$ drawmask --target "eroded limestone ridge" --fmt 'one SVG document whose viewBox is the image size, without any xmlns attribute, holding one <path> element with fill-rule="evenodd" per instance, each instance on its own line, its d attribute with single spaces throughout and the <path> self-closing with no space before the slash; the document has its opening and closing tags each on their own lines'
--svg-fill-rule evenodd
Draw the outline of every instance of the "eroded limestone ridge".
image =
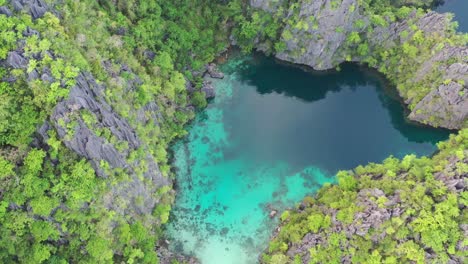
<svg viewBox="0 0 468 264">
<path fill-rule="evenodd" d="M 350 0 L 339 0 L 300 1 L 291 4 L 286 1 L 271 1 L 251 0 L 251 6 L 270 13 L 284 22 L 279 41 L 275 47 L 261 41 L 256 45 L 259 49 L 273 52 L 278 59 L 290 62 L 309 66 L 316 70 L 332 69 L 347 61 L 365 63 L 385 74 L 394 84 L 410 110 L 409 119 L 432 126 L 458 129 L 468 126 L 468 56 L 467 37 L 456 32 L 451 21 L 451 15 L 425 11 L 407 7 L 393 7 L 393 11 L 384 11 L 372 9 L 364 1 Z"/>
<path fill-rule="evenodd" d="M 60 102 L 56 105 L 50 119 L 38 131 L 41 140 L 46 143 L 49 139 L 48 130 L 55 130 L 58 136 L 68 148 L 90 161 L 97 174 L 102 177 L 110 177 L 114 170 L 117 169 L 128 175 L 129 179 L 113 186 L 103 198 L 105 206 L 123 215 L 138 215 L 151 214 L 158 200 L 154 197 L 160 187 L 172 185 L 171 181 L 162 175 L 153 155 L 149 151 L 148 147 L 142 143 L 135 130 L 125 118 L 116 113 L 105 99 L 105 84 L 98 84 L 94 76 L 87 72 L 80 72 L 75 79 L 75 84 L 70 89 L 67 99 Z M 156 127 L 160 115 L 159 108 L 155 102 L 150 102 L 143 107 L 131 110 L 138 123 L 155 122 Z M 3 66 L 15 69 L 25 69 L 34 57 L 25 53 L 24 47 L 20 47 L 15 51 L 10 52 Z M 51 10 L 43 1 L 13 1 L 13 5 L 19 10 L 24 9 L 35 19 L 42 17 L 46 12 Z M 47 66 L 41 70 L 35 69 L 28 73 L 28 82 L 40 81 L 51 84 L 57 81 Z M 125 85 L 127 89 L 134 90 L 142 82 L 137 78 L 126 81 Z M 42 34 L 28 27 L 22 35 L 27 36 L 35 35 L 40 39 Z M 130 161 L 130 155 L 138 150 L 143 153 L 141 159 Z M 118 73 L 133 74 L 126 65 L 122 65 Z M 42 55 L 35 54 L 35 59 L 42 59 Z M 54 53 L 49 51 L 49 56 L 56 59 Z M 141 171 L 140 165 L 144 163 L 145 170 Z"/>
</svg>

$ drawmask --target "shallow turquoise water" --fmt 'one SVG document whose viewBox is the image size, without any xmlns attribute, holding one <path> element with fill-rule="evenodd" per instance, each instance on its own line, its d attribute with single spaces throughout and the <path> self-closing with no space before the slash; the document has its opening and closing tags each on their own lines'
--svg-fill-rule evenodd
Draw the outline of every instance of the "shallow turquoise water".
<svg viewBox="0 0 468 264">
<path fill-rule="evenodd" d="M 174 166 L 177 171 L 178 196 L 167 229 L 173 250 L 198 257 L 203 264 L 256 263 L 257 257 L 265 247 L 277 220 L 269 218 L 270 208 L 281 210 L 296 205 L 304 196 L 312 194 L 325 183 L 334 181 L 333 175 L 340 169 L 347 169 L 370 162 L 378 162 L 392 154 L 400 157 L 408 153 L 429 154 L 435 150 L 435 142 L 446 139 L 449 132 L 408 124 L 404 119 L 403 108 L 391 91 L 386 91 L 384 82 L 379 75 L 353 65 L 345 65 L 340 72 L 307 72 L 295 67 L 283 65 L 263 56 L 257 55 L 251 57 L 230 59 L 222 68 L 226 75 L 223 80 L 213 80 L 217 91 L 217 96 L 207 109 L 200 113 L 189 129 L 188 137 L 174 146 Z"/>
</svg>

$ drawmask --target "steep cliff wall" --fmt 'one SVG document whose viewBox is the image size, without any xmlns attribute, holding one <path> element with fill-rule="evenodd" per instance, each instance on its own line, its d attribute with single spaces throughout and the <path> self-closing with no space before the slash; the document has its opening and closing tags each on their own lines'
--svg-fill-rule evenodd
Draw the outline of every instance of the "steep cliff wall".
<svg viewBox="0 0 468 264">
<path fill-rule="evenodd" d="M 158 189 L 172 184 L 170 180 L 162 175 L 156 162 L 148 147 L 143 145 L 136 132 L 129 124 L 127 120 L 116 114 L 104 99 L 104 87 L 96 83 L 95 79 L 88 73 L 80 73 L 76 80 L 76 85 L 71 88 L 68 99 L 59 103 L 55 108 L 50 121 L 56 130 L 59 137 L 68 148 L 90 161 L 98 175 L 102 177 L 111 177 L 115 170 L 120 169 L 123 173 L 128 174 L 128 180 L 120 182 L 112 187 L 109 193 L 105 195 L 104 201 L 107 207 L 123 215 L 132 216 L 151 214 L 157 201 L 154 196 Z M 141 111 L 140 116 L 144 117 L 144 111 L 149 109 L 152 114 L 158 114 L 158 108 L 153 102 L 136 111 Z M 131 153 L 138 150 L 142 152 L 143 159 L 130 161 L 129 157 Z M 105 165 L 111 170 L 106 172 Z M 145 164 L 145 168 L 140 168 L 141 164 Z M 146 122 L 145 118 L 139 122 Z"/>
<path fill-rule="evenodd" d="M 131 48 L 123 44 L 126 32 L 95 1 L 54 4 L 39 0 L 0 1 L 0 33 L 3 45 L 0 49 L 0 147 L 0 262 L 20 261 L 26 263 L 39 263 L 46 260 L 78 262 L 134 261 L 148 263 L 162 262 L 167 264 L 173 259 L 181 258 L 163 248 L 155 249 L 160 243 L 161 225 L 167 221 L 174 195 L 167 151 L 168 143 L 176 137 L 184 134 L 183 125 L 194 115 L 184 76 L 174 69 L 173 61 L 167 53 L 157 54 L 146 49 L 138 59 Z M 190 87 L 190 92 L 204 96 L 201 87 Z M 203 96 L 197 100 L 205 104 Z M 205 86 L 205 92 L 214 92 Z"/>
<path fill-rule="evenodd" d="M 225 47 L 227 30 L 235 14 L 242 13 L 243 1 L 232 1 L 218 10 L 210 8 L 214 3 L 207 1 L 157 1 L 115 0 L 50 1 L 38 0 L 0 1 L 0 95 L 0 262 L 40 263 L 44 261 L 97 263 L 110 261 L 148 263 L 169 262 L 165 248 L 155 249 L 161 237 L 161 225 L 167 221 L 173 197 L 167 147 L 174 138 L 185 135 L 183 126 L 193 115 L 194 105 L 206 106 L 205 96 L 213 97 L 213 88 L 202 80 L 204 70 L 199 70 Z M 368 6 L 357 6 L 367 1 L 272 1 L 252 0 L 251 5 L 264 13 L 272 14 L 276 18 L 256 16 L 238 26 L 242 36 L 260 49 L 275 52 L 278 58 L 320 69 L 332 68 L 344 61 L 365 62 L 386 74 L 395 84 L 412 111 L 410 118 L 430 125 L 457 128 L 466 126 L 466 37 L 454 34 L 447 16 L 406 9 L 394 17 L 382 11 L 371 13 Z M 208 73 L 214 77 L 221 77 L 208 66 Z M 269 42 L 256 35 L 268 36 Z"/>
<path fill-rule="evenodd" d="M 457 129 L 467 126 L 468 112 L 468 57 L 467 36 L 454 33 L 449 14 L 440 14 L 407 7 L 390 7 L 380 10 L 368 5 L 367 1 L 345 0 L 335 1 L 329 0 L 301 1 L 290 3 L 284 1 L 274 5 L 267 1 L 251 1 L 251 6 L 284 18 L 279 20 L 284 21 L 279 40 L 273 48 L 261 42 L 257 46 L 264 50 L 271 50 L 278 59 L 309 66 L 318 71 L 337 67 L 341 63 L 349 61 L 365 63 L 385 74 L 394 84 L 411 111 L 409 119 L 433 126 Z M 278 6 L 284 10 L 278 14 Z"/>
</svg>

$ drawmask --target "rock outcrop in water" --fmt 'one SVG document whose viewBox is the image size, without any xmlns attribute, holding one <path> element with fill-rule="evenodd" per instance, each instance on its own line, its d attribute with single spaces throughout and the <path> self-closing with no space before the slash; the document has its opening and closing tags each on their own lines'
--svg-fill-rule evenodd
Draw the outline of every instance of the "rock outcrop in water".
<svg viewBox="0 0 468 264">
<path fill-rule="evenodd" d="M 453 35 L 449 15 L 432 12 L 421 14 L 413 11 L 400 20 L 387 15 L 371 14 L 355 0 L 333 1 L 329 0 L 311 1 L 300 1 L 288 7 L 285 1 L 272 2 L 251 0 L 251 6 L 277 15 L 278 6 L 283 6 L 285 21 L 281 34 L 280 42 L 285 46 L 274 53 L 278 59 L 311 67 L 316 70 L 332 69 L 345 61 L 364 62 L 386 74 L 397 86 L 404 85 L 410 88 L 398 89 L 402 98 L 411 110 L 410 119 L 433 126 L 457 129 L 467 126 L 468 112 L 468 48 L 464 40 L 465 45 L 455 46 L 448 41 L 444 42 L 444 38 Z M 409 48 L 417 49 L 412 51 L 415 55 L 406 55 L 400 60 L 407 61 L 402 67 L 396 62 L 391 62 L 392 56 L 387 52 L 392 50 L 400 56 Z M 260 43 L 258 47 L 265 50 L 264 45 Z"/>
</svg>

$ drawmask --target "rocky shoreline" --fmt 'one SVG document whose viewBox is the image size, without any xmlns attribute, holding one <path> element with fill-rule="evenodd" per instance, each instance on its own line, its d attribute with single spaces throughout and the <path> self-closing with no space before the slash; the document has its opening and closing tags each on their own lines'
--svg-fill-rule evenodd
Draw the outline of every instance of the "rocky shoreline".
<svg viewBox="0 0 468 264">
<path fill-rule="evenodd" d="M 38 128 L 33 146 L 47 149 L 52 134 L 56 133 L 58 139 L 70 150 L 89 161 L 99 178 L 112 179 L 115 170 L 127 176 L 127 180 L 114 184 L 103 196 L 98 206 L 114 211 L 120 216 L 158 225 L 162 220 L 151 215 L 162 199 L 155 194 L 172 187 L 172 179 L 164 176 L 155 156 L 155 150 L 149 148 L 142 138 L 138 136 L 136 124 L 143 126 L 150 124 L 158 129 L 162 120 L 161 107 L 154 101 L 147 102 L 141 107 L 129 106 L 124 115 L 119 114 L 114 105 L 105 98 L 106 86 L 98 81 L 89 71 L 79 71 L 66 99 L 59 102 L 46 122 Z M 355 32 L 362 38 L 368 40 L 369 49 L 383 49 L 390 50 L 403 45 L 408 39 L 421 34 L 431 38 L 435 35 L 444 36 L 450 26 L 450 20 L 447 16 L 431 12 L 421 15 L 413 12 L 406 20 L 392 22 L 385 26 L 377 26 L 370 32 L 365 31 L 374 23 L 363 14 L 357 0 L 344 0 L 336 7 L 330 0 L 306 1 L 294 8 L 280 11 L 289 1 L 250 0 L 250 6 L 271 14 L 280 14 L 288 22 L 282 29 L 280 41 L 285 44 L 283 51 L 275 51 L 268 43 L 257 40 L 256 45 L 258 50 L 273 54 L 279 59 L 296 64 L 306 65 L 317 70 L 333 69 L 345 61 L 369 63 L 369 57 L 354 54 L 349 51 L 358 47 L 347 42 L 349 36 Z M 428 85 L 423 96 L 399 92 L 405 103 L 412 106 L 409 119 L 432 126 L 459 129 L 467 126 L 468 108 L 468 47 L 443 45 L 435 47 L 430 55 L 414 63 L 410 75 L 401 81 Z M 128 65 L 110 61 L 101 61 L 106 74 L 127 93 L 135 93 L 143 81 Z M 57 13 L 44 0 L 11 0 L 12 9 L 5 6 L 0 7 L 0 14 L 9 17 L 21 12 L 29 14 L 33 20 L 43 17 L 48 12 Z M 4 68 L 26 71 L 31 60 L 42 60 L 46 54 L 50 60 L 60 59 L 51 50 L 40 54 L 28 54 L 24 49 L 25 43 L 20 43 L 17 49 L 8 53 L 6 59 L 0 62 Z M 224 78 L 214 63 L 205 66 L 204 70 L 191 75 L 204 79 L 197 89 L 195 83 L 186 82 L 186 88 L 190 95 L 199 88 L 207 100 L 217 95 L 209 78 Z M 382 221 L 394 213 L 381 210 L 361 199 L 362 204 L 370 209 L 358 218 L 364 221 L 358 226 L 349 227 L 349 232 L 357 233 L 370 227 L 367 218 Z M 27 71 L 27 83 L 39 81 L 49 85 L 57 81 L 62 89 L 66 83 L 55 79 L 50 68 L 45 67 L 40 70 L 34 69 Z M 168 244 L 162 241 L 158 250 L 162 263 L 169 263 L 174 258 L 196 264 L 195 260 L 177 256 L 166 250 Z M 39 32 L 28 27 L 17 35 L 43 37 Z M 395 67 L 381 60 L 370 67 L 379 69 Z M 371 195 L 377 199 L 382 196 L 379 190 L 373 189 L 361 195 Z M 450 177 L 446 186 L 459 190 L 460 181 L 454 182 Z M 182 111 L 193 114 L 194 107 L 188 103 Z M 362 20 L 365 25 L 358 31 L 351 26 Z M 4 76 L 4 81 L 13 83 L 18 80 L 13 76 Z M 316 237 L 308 235 L 305 244 L 315 243 Z M 395 80 L 401 72 L 386 73 Z M 398 197 L 394 196 L 385 197 L 398 204 Z M 302 18 L 317 18 L 305 24 Z M 270 216 L 275 217 L 278 212 L 271 210 Z M 131 158 L 136 152 L 141 159 Z M 291 250 L 297 251 L 299 246 L 294 246 Z M 172 197 L 175 190 L 169 190 Z M 407 37 L 400 36 L 406 31 Z M 432 78 L 437 72 L 437 79 Z"/>
<path fill-rule="evenodd" d="M 386 75 L 395 85 L 400 96 L 409 109 L 408 119 L 426 125 L 451 129 L 460 129 L 468 127 L 468 47 L 465 40 L 459 46 L 435 41 L 431 46 L 422 48 L 419 57 L 408 59 L 411 63 L 403 67 L 392 65 L 391 57 L 386 51 L 394 49 L 403 52 L 405 48 L 415 45 L 414 38 L 421 37 L 426 38 L 428 43 L 433 39 L 440 39 L 451 34 L 450 17 L 446 14 L 440 14 L 430 11 L 421 15 L 413 10 L 405 19 L 395 21 L 384 17 L 381 25 L 375 25 L 377 19 L 366 15 L 358 1 L 346 0 L 337 2 L 329 1 L 300 1 L 293 7 L 289 6 L 287 1 L 271 1 L 251 0 L 250 6 L 276 16 L 284 17 L 285 25 L 281 30 L 280 42 L 285 44 L 280 51 L 271 45 L 271 41 L 258 39 L 256 46 L 260 51 L 271 53 L 281 61 L 308 66 L 316 70 L 326 70 L 335 68 L 344 62 L 364 63 Z M 332 260 L 342 263 L 354 263 L 364 261 L 355 259 L 352 252 L 363 250 L 354 244 L 361 240 L 367 241 L 380 251 L 379 243 L 386 243 L 392 234 L 388 226 L 391 221 L 400 221 L 408 225 L 417 218 L 407 216 L 410 205 L 399 195 L 405 191 L 386 192 L 378 188 L 364 188 L 357 191 L 353 203 L 358 209 L 347 221 L 339 220 L 345 208 L 337 209 L 321 201 L 326 193 L 335 188 L 326 187 L 314 198 L 309 197 L 296 208 L 281 214 L 282 223 L 273 234 L 270 245 L 258 260 L 263 263 L 310 263 L 314 262 L 323 263 L 330 261 L 334 251 L 327 251 L 330 247 L 330 236 L 339 236 L 341 256 Z M 435 178 L 446 186 L 452 194 L 459 195 L 468 188 L 466 174 L 454 169 L 461 164 L 466 164 L 468 161 L 451 156 L 444 170 L 435 174 Z M 426 254 L 417 254 L 419 259 L 407 257 L 412 260 L 437 261 L 445 257 L 440 253 L 426 248 Z M 463 263 L 463 258 L 453 253 L 455 251 L 467 251 L 460 241 L 449 255 L 447 263 Z M 354 176 L 358 181 L 370 178 L 378 186 L 383 175 L 369 173 L 361 176 L 354 172 Z M 393 238 L 398 247 L 411 241 L 424 247 L 420 236 L 397 240 Z M 424 92 L 417 95 L 405 92 L 404 84 L 410 87 L 425 86 Z M 402 181 L 410 178 L 408 170 L 397 173 L 396 177 Z M 461 223 L 458 227 L 462 235 L 467 236 L 467 227 Z M 351 50 L 366 47 L 366 54 Z M 375 52 L 387 55 L 387 59 L 371 54 Z M 359 45 L 350 43 L 351 36 L 355 37 Z M 466 206 L 459 201 L 458 206 L 461 210 Z M 300 232 L 294 239 L 292 232 Z M 425 186 L 426 182 L 418 182 L 421 186 Z M 315 228 L 313 223 L 308 221 L 319 223 Z M 458 137 L 463 141 L 463 134 Z M 307 231 L 309 222 L 311 230 Z M 359 28 L 355 24 L 362 24 Z"/>
<path fill-rule="evenodd" d="M 258 1 L 252 0 L 251 6 L 274 15 L 284 16 L 285 25 L 281 30 L 280 42 L 285 44 L 281 51 L 276 50 L 267 42 L 259 41 L 256 46 L 259 50 L 273 53 L 278 59 L 297 64 L 309 66 L 316 70 L 332 69 L 346 61 L 365 63 L 382 72 L 398 87 L 407 82 L 409 87 L 426 86 L 421 94 L 415 95 L 398 88 L 400 95 L 411 109 L 408 119 L 436 127 L 442 127 L 450 129 L 459 129 L 467 126 L 468 110 L 468 47 L 441 43 L 430 44 L 429 50 L 419 54 L 420 58 L 412 58 L 410 68 L 402 69 L 388 63 L 392 57 L 381 58 L 379 53 L 416 44 L 412 42 L 414 38 L 424 37 L 428 43 L 434 38 L 451 34 L 451 22 L 448 14 L 440 14 L 430 11 L 421 15 L 414 11 L 402 20 L 395 20 L 379 16 L 381 25 L 376 25 L 376 18 L 368 16 L 356 0 L 345 0 L 333 5 L 331 1 L 325 0 L 309 2 L 302 1 L 289 8 L 286 1 L 277 1 L 273 4 L 268 1 Z M 354 51 L 366 48 L 361 52 Z"/>
<path fill-rule="evenodd" d="M 439 153 L 432 157 L 432 161 L 442 167 L 434 173 L 434 179 L 415 179 L 415 172 L 420 161 L 409 157 L 400 161 L 388 159 L 382 164 L 372 164 L 366 167 L 359 167 L 351 172 L 339 173 L 337 186 L 325 187 L 314 197 L 306 197 L 300 205 L 282 214 L 282 222 L 272 236 L 270 245 L 259 259 L 261 263 L 299 263 L 319 262 L 332 256 L 320 255 L 333 247 L 340 247 L 340 253 L 333 257 L 341 263 L 359 263 L 354 252 L 361 250 L 361 256 L 373 251 L 381 252 L 376 257 L 403 261 L 434 261 L 440 263 L 463 263 L 464 258 L 460 253 L 468 250 L 461 238 L 468 236 L 468 226 L 458 219 L 467 206 L 463 199 L 455 199 L 468 190 L 468 174 L 459 167 L 468 164 L 466 147 L 467 131 L 463 130 L 458 136 L 451 138 L 448 144 L 461 150 L 466 156 L 450 154 L 451 149 L 444 146 Z M 430 218 L 435 216 L 427 216 L 424 211 L 432 208 L 420 204 L 415 200 L 409 199 L 408 195 L 414 195 L 434 203 L 435 211 L 430 214 L 446 217 L 440 225 L 451 225 L 451 230 L 440 231 L 435 225 L 431 230 L 420 229 L 419 225 L 423 223 L 423 218 Z M 457 232 L 462 237 L 454 236 L 457 243 L 453 244 L 453 250 L 443 248 L 435 250 L 427 245 L 430 232 Z M 330 204 L 331 195 L 339 196 L 341 192 L 351 200 L 349 205 L 340 206 L 338 201 Z M 414 256 L 405 254 L 397 249 L 411 245 L 416 250 L 420 245 L 421 251 L 414 251 Z M 387 244 L 391 242 L 397 250 L 392 253 L 386 252 L 391 250 Z M 450 202 L 453 211 L 449 211 L 448 207 L 439 211 Z M 339 244 L 330 240 L 335 236 L 339 237 Z M 391 163 L 392 173 L 384 173 Z M 416 189 L 409 190 L 406 185 L 412 181 L 416 181 L 409 185 Z M 348 217 L 342 213 L 352 214 Z M 299 231 L 298 236 L 292 234 Z M 363 241 L 369 244 L 362 245 Z M 355 209 L 348 211 L 350 207 Z M 411 194 L 407 192 L 419 193 Z"/>
</svg>

